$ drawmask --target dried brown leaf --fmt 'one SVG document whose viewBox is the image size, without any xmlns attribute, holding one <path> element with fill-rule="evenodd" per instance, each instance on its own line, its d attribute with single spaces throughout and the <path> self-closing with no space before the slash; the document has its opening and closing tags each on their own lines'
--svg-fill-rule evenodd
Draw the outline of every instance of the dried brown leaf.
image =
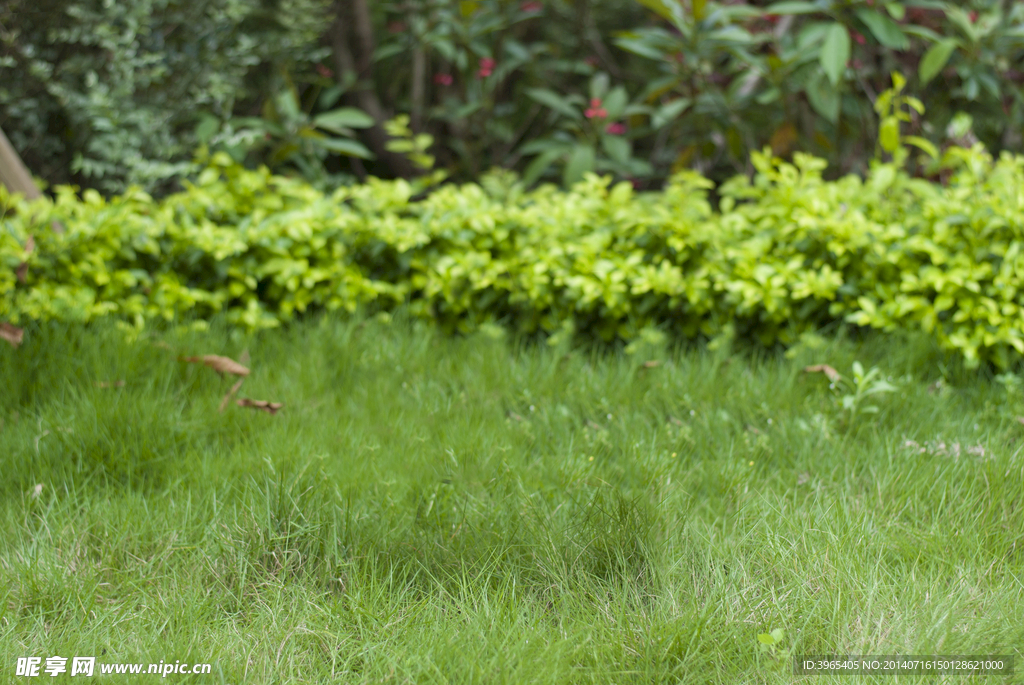
<svg viewBox="0 0 1024 685">
<path fill-rule="evenodd" d="M 279 410 L 283 408 L 283 403 L 276 403 L 263 400 L 254 400 L 247 398 L 239 398 L 236 402 L 237 405 L 241 407 L 248 407 L 264 411 L 271 414 L 276 414 Z"/>
<path fill-rule="evenodd" d="M 819 372 L 823 373 L 828 377 L 830 381 L 834 382 L 841 379 L 841 375 L 832 367 L 826 364 L 819 364 L 805 367 L 804 372 L 811 373 Z"/>
<path fill-rule="evenodd" d="M 195 363 L 202 363 L 218 372 L 222 374 L 226 373 L 241 376 L 247 376 L 251 372 L 248 368 L 227 357 L 215 355 L 207 355 L 200 357 L 196 356 L 190 357 L 181 357 L 180 361 Z"/>
<path fill-rule="evenodd" d="M 220 403 L 218 411 L 222 413 L 233 396 L 237 393 L 244 381 L 244 378 L 238 380 L 224 397 L 221 403 Z"/>
<path fill-rule="evenodd" d="M 24 331 L 20 328 L 14 326 L 5 322 L 0 322 L 0 339 L 5 340 L 13 346 L 17 347 L 22 343 Z"/>
<path fill-rule="evenodd" d="M 119 388 L 125 386 L 125 380 L 119 380 L 115 381 L 99 381 L 95 383 L 96 387 L 101 388 Z"/>
<path fill-rule="evenodd" d="M 644 362 L 643 365 L 644 368 L 654 368 L 660 366 L 661 362 L 660 360 L 650 360 Z"/>
</svg>

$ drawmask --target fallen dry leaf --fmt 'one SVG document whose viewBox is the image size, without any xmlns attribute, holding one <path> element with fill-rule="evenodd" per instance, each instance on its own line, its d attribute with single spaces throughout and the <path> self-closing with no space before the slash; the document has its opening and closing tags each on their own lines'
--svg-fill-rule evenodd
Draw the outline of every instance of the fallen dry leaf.
<svg viewBox="0 0 1024 685">
<path fill-rule="evenodd" d="M 13 346 L 17 347 L 22 343 L 24 331 L 20 328 L 14 326 L 5 322 L 0 322 L 0 338 L 4 339 Z"/>
<path fill-rule="evenodd" d="M 276 414 L 279 410 L 283 408 L 283 403 L 275 403 L 263 400 L 254 400 L 247 398 L 239 398 L 236 402 L 237 405 L 241 407 L 248 407 L 261 410 L 271 414 Z"/>
<path fill-rule="evenodd" d="M 244 378 L 237 381 L 223 399 L 219 407 L 218 411 L 223 412 L 227 405 L 230 401 L 233 396 L 237 393 L 244 381 Z"/>
<path fill-rule="evenodd" d="M 124 380 L 118 380 L 116 381 L 99 381 L 95 383 L 96 387 L 101 388 L 117 388 L 122 387 L 126 384 Z"/>
<path fill-rule="evenodd" d="M 841 376 L 834 368 L 826 364 L 821 364 L 804 367 L 804 372 L 811 373 L 819 372 L 823 373 L 833 382 L 840 380 Z"/>
<path fill-rule="evenodd" d="M 202 363 L 218 372 L 222 374 L 231 374 L 241 376 L 247 376 L 251 372 L 248 368 L 227 357 L 212 355 L 206 355 L 201 357 L 182 357 L 178 359 L 181 361 L 195 363 Z"/>
<path fill-rule="evenodd" d="M 1016 417 L 1018 422 L 1019 422 L 1022 424 L 1024 424 L 1024 417 Z"/>
<path fill-rule="evenodd" d="M 660 360 L 651 360 L 643 362 L 643 368 L 655 368 L 661 364 Z"/>
</svg>

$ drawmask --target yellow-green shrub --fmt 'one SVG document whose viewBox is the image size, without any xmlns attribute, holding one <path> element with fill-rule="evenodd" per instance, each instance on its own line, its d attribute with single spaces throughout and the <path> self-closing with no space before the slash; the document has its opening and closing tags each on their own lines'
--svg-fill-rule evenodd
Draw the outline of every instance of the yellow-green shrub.
<svg viewBox="0 0 1024 685">
<path fill-rule="evenodd" d="M 711 183 L 693 171 L 677 174 L 662 193 L 635 194 L 631 186 L 590 175 L 566 193 L 548 185 L 527 193 L 509 173 L 488 176 L 478 185 L 442 186 L 418 200 L 409 182 L 373 180 L 326 196 L 301 182 L 241 168 L 219 153 L 186 191 L 157 202 L 135 189 L 108 202 L 88 190 L 80 199 L 69 187 L 29 204 L 0 190 L 0 320 L 88 320 L 111 315 L 138 327 L 190 311 L 204 318 L 223 311 L 231 322 L 250 329 L 275 326 L 311 309 L 390 308 L 401 302 L 450 330 L 466 331 L 493 321 L 525 332 L 556 331 L 567 321 L 580 333 L 631 340 L 652 325 L 681 336 L 714 336 L 726 330 L 770 344 L 792 342 L 803 331 L 841 318 L 853 324 L 886 330 L 923 328 L 945 348 L 959 350 L 972 365 L 986 359 L 1006 367 L 1024 354 L 1020 313 L 1024 258 L 1024 159 L 1005 155 L 996 163 L 979 147 L 950 151 L 961 167 L 947 188 L 911 178 L 896 164 L 875 163 L 866 181 L 852 175 L 832 183 L 821 180 L 824 161 L 797 153 L 793 164 L 755 153 L 755 178 L 737 177 L 721 187 L 721 211 L 713 211 L 706 196 Z M 30 266 L 24 284 L 14 272 L 23 260 Z M 54 220 L 64 223 L 65 234 L 48 230 Z M 28 235 L 34 236 L 35 250 L 25 253 Z"/>
</svg>

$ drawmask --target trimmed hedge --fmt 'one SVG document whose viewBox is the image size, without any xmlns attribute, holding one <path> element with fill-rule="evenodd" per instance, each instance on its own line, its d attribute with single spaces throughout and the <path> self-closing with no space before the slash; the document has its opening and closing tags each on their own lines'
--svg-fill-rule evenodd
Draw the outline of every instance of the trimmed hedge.
<svg viewBox="0 0 1024 685">
<path fill-rule="evenodd" d="M 192 186 L 157 203 L 138 188 L 105 202 L 96 192 L 59 187 L 55 199 L 27 203 L 0 190 L 0 320 L 90 320 L 111 315 L 138 329 L 155 319 L 171 320 L 188 311 L 205 318 L 223 312 L 232 323 L 250 329 L 274 327 L 312 309 L 391 308 L 401 303 L 450 330 L 466 332 L 492 322 L 523 332 L 570 330 L 608 340 L 634 340 L 651 327 L 678 336 L 754 336 L 765 344 L 795 342 L 801 333 L 837 320 L 884 330 L 925 329 L 946 349 L 960 351 L 972 367 L 985 360 L 1006 368 L 1024 355 L 1021 308 L 1024 285 L 1024 157 L 1003 154 L 997 163 L 979 146 L 948 151 L 960 164 L 947 187 L 915 179 L 894 164 L 874 163 L 867 179 L 849 176 L 832 183 L 821 180 L 825 161 L 797 153 L 792 164 L 755 153 L 755 178 L 737 177 L 722 186 L 720 211 L 713 210 L 706 195 L 712 183 L 692 170 L 675 175 L 663 192 L 635 194 L 632 187 L 590 174 L 568 193 L 546 185 L 530 193 L 508 172 L 489 175 L 478 185 L 442 186 L 425 195 L 405 181 L 373 181 L 326 196 L 302 182 L 242 168 L 224 154 L 214 155 Z M 67 228 L 61 235 L 48 229 L 55 219 Z M 21 262 L 29 264 L 24 283 L 16 275 Z"/>
</svg>

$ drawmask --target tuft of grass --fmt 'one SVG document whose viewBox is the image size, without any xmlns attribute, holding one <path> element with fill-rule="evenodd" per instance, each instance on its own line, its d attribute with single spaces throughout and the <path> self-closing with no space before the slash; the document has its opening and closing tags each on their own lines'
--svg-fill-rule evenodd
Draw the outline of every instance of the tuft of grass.
<svg viewBox="0 0 1024 685">
<path fill-rule="evenodd" d="M 214 323 L 208 332 L 152 332 L 129 341 L 109 327 L 42 325 L 29 331 L 21 349 L 0 348 L 0 659 L 11 670 L 20 656 L 97 656 L 98 663 L 210 662 L 211 675 L 173 675 L 176 683 L 376 682 L 617 683 L 619 682 L 791 682 L 790 654 L 1015 654 L 1024 644 L 1024 398 L 1018 376 L 967 372 L 920 339 L 809 337 L 788 354 L 649 346 L 621 352 L 508 340 L 493 331 L 451 339 L 404 316 L 316 320 L 247 338 Z M 251 371 L 237 395 L 285 404 L 276 415 L 220 402 L 234 381 L 177 357 L 212 353 L 239 359 L 247 352 Z M 871 415 L 850 412 L 842 392 L 854 392 L 854 362 L 895 389 L 870 395 Z M 829 364 L 852 383 L 832 389 L 822 373 L 804 373 L 806 365 Z"/>
</svg>

